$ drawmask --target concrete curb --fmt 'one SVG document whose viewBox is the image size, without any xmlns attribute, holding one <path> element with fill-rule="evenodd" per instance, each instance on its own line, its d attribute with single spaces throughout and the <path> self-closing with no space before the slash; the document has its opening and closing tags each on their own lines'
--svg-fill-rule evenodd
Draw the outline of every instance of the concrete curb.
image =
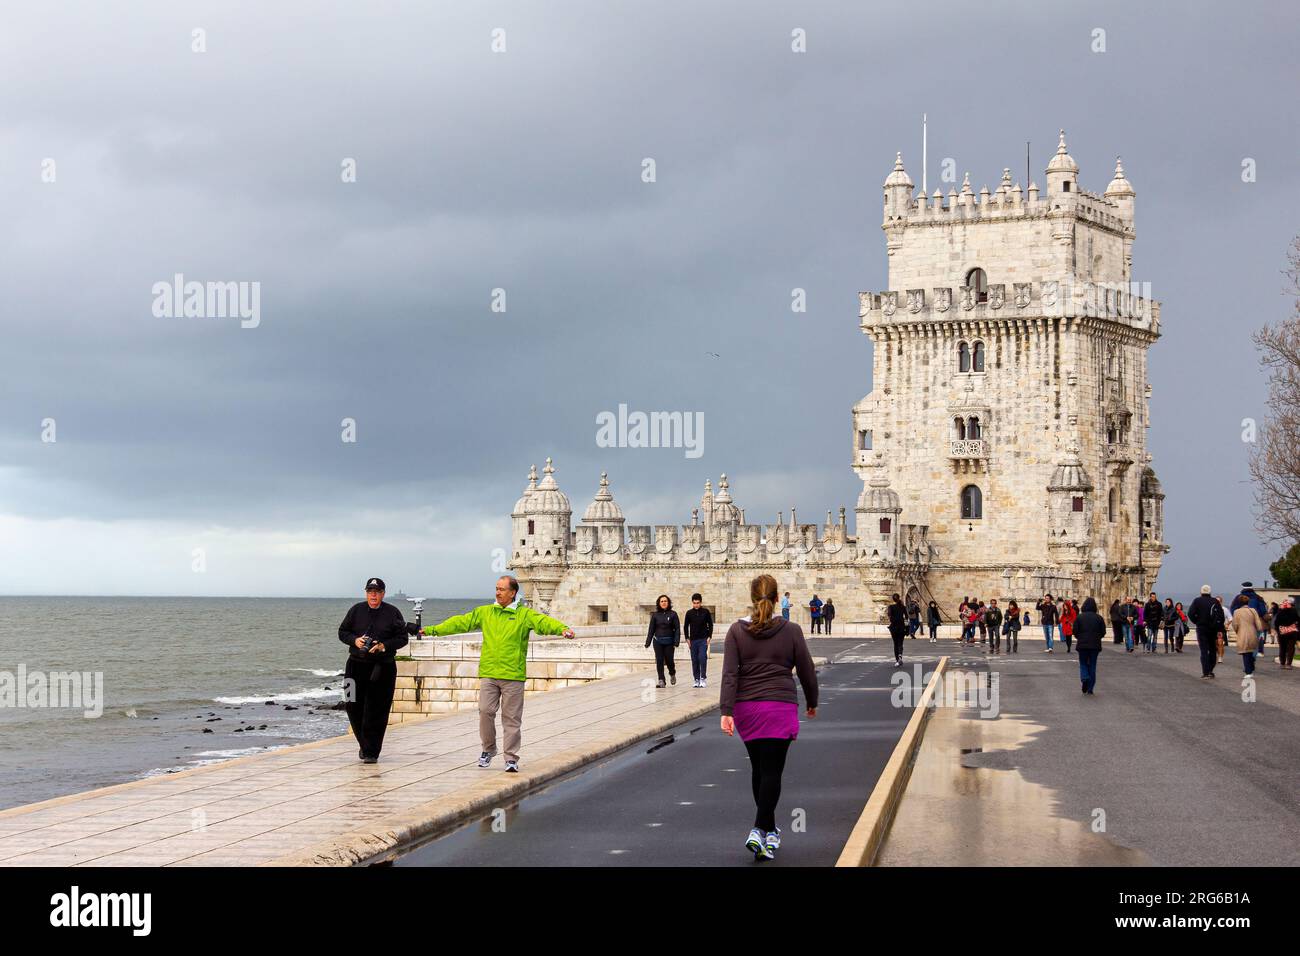
<svg viewBox="0 0 1300 956">
<path fill-rule="evenodd" d="M 930 714 L 930 705 L 949 660 L 949 656 L 942 656 L 938 663 L 883 771 L 847 841 L 835 867 L 863 867 L 872 866 L 888 832 L 895 811 L 909 780 L 913 761 Z"/>
<path fill-rule="evenodd" d="M 582 767 L 663 732 L 683 722 L 703 716 L 718 708 L 716 700 L 710 698 L 681 711 L 663 717 L 631 734 L 612 735 L 598 742 L 569 750 L 538 761 L 535 770 L 514 775 L 499 773 L 485 774 L 484 781 L 450 803 L 444 798 L 426 803 L 406 812 L 378 820 L 374 829 L 354 832 L 260 864 L 264 866 L 342 866 L 365 865 L 391 858 L 410 844 L 445 833 L 463 823 L 515 802 L 543 785 Z"/>
</svg>

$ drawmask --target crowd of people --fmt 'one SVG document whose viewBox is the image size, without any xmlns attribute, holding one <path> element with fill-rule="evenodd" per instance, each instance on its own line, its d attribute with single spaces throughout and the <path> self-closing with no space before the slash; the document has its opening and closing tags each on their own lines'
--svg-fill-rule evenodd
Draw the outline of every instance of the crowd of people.
<svg viewBox="0 0 1300 956">
<path fill-rule="evenodd" d="M 339 629 L 339 639 L 348 647 L 346 708 L 362 763 L 376 763 L 382 747 L 396 681 L 396 654 L 414 634 L 442 637 L 473 631 L 483 633 L 479 667 L 480 767 L 487 768 L 497 754 L 496 714 L 503 715 L 505 771 L 518 773 L 529 633 L 574 636 L 572 628 L 519 602 L 519 582 L 509 574 L 497 580 L 495 602 L 419 630 L 384 600 L 384 581 L 372 577 L 365 585 L 366 599 L 350 608 Z M 751 580 L 751 613 L 729 625 L 724 642 L 720 704 L 722 733 L 740 736 L 748 751 L 756 815 L 745 845 L 759 860 L 772 859 L 782 840 L 775 814 L 787 752 L 799 733 L 798 688 L 802 686 L 806 718 L 815 718 L 818 704 L 817 676 L 802 628 L 790 619 L 792 604 L 788 591 L 779 599 L 776 580 L 766 573 Z M 1289 599 L 1269 607 L 1249 583 L 1227 604 L 1206 585 L 1188 608 L 1170 598 L 1130 596 L 1112 601 L 1107 613 L 1114 645 L 1123 645 L 1126 653 L 1183 653 L 1185 635 L 1196 635 L 1203 680 L 1212 680 L 1230 636 L 1242 660 L 1245 674 L 1253 674 L 1271 633 L 1278 646 L 1278 666 L 1292 670 L 1300 621 L 1300 612 Z M 1057 643 L 1079 656 L 1081 693 L 1093 695 L 1107 624 L 1093 596 L 1077 600 L 1045 594 L 1031 608 L 966 597 L 957 610 L 963 647 L 983 646 L 990 655 L 1019 653 L 1020 630 L 1033 626 L 1034 612 L 1045 637 L 1044 653 L 1053 654 Z M 707 687 L 707 666 L 714 621 L 697 592 L 682 622 L 668 594 L 660 594 L 651 612 L 645 646 L 653 647 L 659 688 L 676 683 L 674 651 L 684 636 L 688 640 L 695 688 Z M 925 608 L 894 593 L 886 613 L 896 667 L 902 665 L 904 641 L 927 625 L 930 643 L 937 643 L 942 614 L 935 600 Z M 814 633 L 830 634 L 835 615 L 834 600 L 813 595 L 807 604 Z"/>
<path fill-rule="evenodd" d="M 1145 598 L 1130 596 L 1113 600 L 1107 610 L 1113 645 L 1123 645 L 1126 653 L 1184 653 L 1184 637 L 1194 632 L 1201 657 L 1202 680 L 1213 680 L 1215 665 L 1222 661 L 1229 638 L 1241 657 L 1245 674 L 1254 674 L 1257 660 L 1263 657 L 1271 634 L 1278 647 L 1277 664 L 1283 669 L 1292 669 L 1300 615 L 1291 600 L 1269 606 L 1247 581 L 1229 605 L 1206 584 L 1189 608 L 1167 596 L 1162 602 L 1154 591 Z M 996 601 L 965 597 L 957 609 L 963 647 L 983 647 L 988 654 L 1017 653 L 1019 631 L 1034 625 L 1032 614 L 1036 612 L 1044 637 L 1043 653 L 1053 654 L 1057 643 L 1064 645 L 1066 653 L 1079 652 L 1082 692 L 1091 693 L 1096 681 L 1096 655 L 1105 639 L 1106 624 L 1093 597 L 1086 597 L 1081 605 L 1075 598 L 1056 597 L 1049 593 L 1036 601 L 1032 612 L 1011 599 L 1004 610 Z M 932 600 L 928 614 L 931 625 L 931 641 L 935 641 L 939 611 Z M 912 619 L 915 600 L 903 612 Z"/>
</svg>

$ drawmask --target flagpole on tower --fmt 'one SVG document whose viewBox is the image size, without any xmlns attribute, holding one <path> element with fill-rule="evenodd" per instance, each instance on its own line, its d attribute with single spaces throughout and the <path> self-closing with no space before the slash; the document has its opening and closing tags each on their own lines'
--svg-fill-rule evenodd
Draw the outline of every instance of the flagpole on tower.
<svg viewBox="0 0 1300 956">
<path fill-rule="evenodd" d="M 922 195 L 924 198 L 927 194 L 927 172 L 928 168 L 927 159 L 928 159 L 927 150 L 928 145 L 927 138 L 927 116 L 923 112 L 923 147 L 922 170 Z"/>
</svg>

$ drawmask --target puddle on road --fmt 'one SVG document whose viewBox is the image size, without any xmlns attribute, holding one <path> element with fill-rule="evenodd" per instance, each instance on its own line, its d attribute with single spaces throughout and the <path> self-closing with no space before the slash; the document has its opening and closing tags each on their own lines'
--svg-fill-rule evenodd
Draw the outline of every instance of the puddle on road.
<svg viewBox="0 0 1300 956">
<path fill-rule="evenodd" d="M 1002 713 L 995 719 L 982 719 L 965 707 L 939 707 L 932 713 L 908 784 L 876 866 L 1150 866 L 1152 861 L 1141 852 L 1117 846 L 1103 835 L 1091 832 L 1089 822 L 1058 818 L 1055 792 L 1025 779 L 1014 765 L 1016 751 L 1045 728 L 1027 719 Z M 965 765 L 970 759 L 981 765 Z"/>
</svg>

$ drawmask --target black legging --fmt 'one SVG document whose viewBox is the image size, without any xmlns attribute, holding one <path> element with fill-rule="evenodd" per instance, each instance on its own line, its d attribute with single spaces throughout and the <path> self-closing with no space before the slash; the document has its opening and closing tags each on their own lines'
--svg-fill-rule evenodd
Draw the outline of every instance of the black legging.
<svg viewBox="0 0 1300 956">
<path fill-rule="evenodd" d="M 894 655 L 897 659 L 901 659 L 903 647 L 904 635 L 902 631 L 895 633 L 891 630 L 891 637 L 893 641 Z"/>
<path fill-rule="evenodd" d="M 768 833 L 776 830 L 775 813 L 781 790 L 781 779 L 791 739 L 759 738 L 745 742 L 751 764 L 752 787 L 756 808 L 754 827 Z"/>
</svg>

